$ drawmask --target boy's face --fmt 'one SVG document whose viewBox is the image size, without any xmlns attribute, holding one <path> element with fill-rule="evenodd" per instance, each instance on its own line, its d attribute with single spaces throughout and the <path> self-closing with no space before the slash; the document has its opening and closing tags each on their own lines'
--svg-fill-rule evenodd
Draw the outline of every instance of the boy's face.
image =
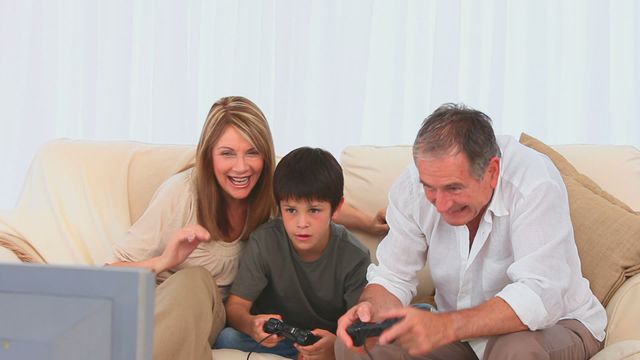
<svg viewBox="0 0 640 360">
<path fill-rule="evenodd" d="M 282 219 L 288 236 L 294 248 L 299 256 L 305 261 L 313 261 L 319 258 L 325 249 L 328 243 L 330 235 L 330 224 L 332 216 L 331 206 L 328 201 L 288 199 L 279 202 L 282 215 Z"/>
</svg>

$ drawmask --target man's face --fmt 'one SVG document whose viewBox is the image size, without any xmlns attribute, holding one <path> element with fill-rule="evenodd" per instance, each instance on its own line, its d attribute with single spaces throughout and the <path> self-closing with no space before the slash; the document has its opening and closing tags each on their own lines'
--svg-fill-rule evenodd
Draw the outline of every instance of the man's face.
<svg viewBox="0 0 640 360">
<path fill-rule="evenodd" d="M 482 179 L 479 180 L 472 174 L 467 156 L 462 151 L 448 155 L 436 156 L 424 155 L 416 160 L 419 175 L 427 200 L 433 204 L 446 222 L 451 225 L 456 226 L 466 225 L 474 220 L 479 220 L 491 199 L 494 190 L 497 184 L 500 163 L 499 158 L 495 157 L 491 159 Z"/>
</svg>

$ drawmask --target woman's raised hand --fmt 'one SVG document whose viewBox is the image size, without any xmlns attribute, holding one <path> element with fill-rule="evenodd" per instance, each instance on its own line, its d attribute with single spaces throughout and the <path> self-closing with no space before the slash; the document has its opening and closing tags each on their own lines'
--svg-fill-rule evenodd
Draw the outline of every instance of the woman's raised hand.
<svg viewBox="0 0 640 360">
<path fill-rule="evenodd" d="M 197 224 L 189 224 L 174 234 L 156 263 L 155 272 L 159 273 L 168 269 L 174 268 L 183 262 L 200 243 L 210 241 L 210 234 L 205 228 Z"/>
</svg>

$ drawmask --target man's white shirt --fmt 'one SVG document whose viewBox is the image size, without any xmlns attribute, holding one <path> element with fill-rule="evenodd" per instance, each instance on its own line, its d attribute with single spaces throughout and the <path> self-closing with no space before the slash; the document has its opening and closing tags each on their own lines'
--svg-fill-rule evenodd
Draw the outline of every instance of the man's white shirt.
<svg viewBox="0 0 640 360">
<path fill-rule="evenodd" d="M 432 204 L 427 201 L 415 165 L 410 165 L 390 189 L 386 218 L 391 230 L 377 248 L 378 265 L 370 265 L 367 276 L 368 283 L 382 285 L 407 306 L 416 293 L 417 281 L 416 274 L 427 261 L 436 290 L 435 300 L 439 311 L 455 311 L 479 305 L 496 296 L 505 300 L 524 324 L 532 330 L 550 327 L 563 318 L 580 320 L 599 341 L 605 338 L 606 312 L 589 288 L 588 282 L 582 275 L 569 213 L 566 189 L 559 172 L 547 157 L 520 144 L 511 137 L 498 137 L 498 143 L 502 151 L 500 174 L 497 186 L 470 249 L 468 228 L 464 226 L 452 226 L 446 223 Z M 480 360 L 486 340 L 469 341 Z"/>
</svg>

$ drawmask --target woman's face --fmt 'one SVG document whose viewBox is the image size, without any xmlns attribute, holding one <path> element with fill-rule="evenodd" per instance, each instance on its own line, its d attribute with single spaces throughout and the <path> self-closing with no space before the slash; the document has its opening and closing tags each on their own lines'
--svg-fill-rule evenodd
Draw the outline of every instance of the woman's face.
<svg viewBox="0 0 640 360">
<path fill-rule="evenodd" d="M 212 160 L 215 177 L 223 191 L 224 196 L 229 200 L 245 200 L 250 194 L 252 190 L 258 181 L 262 171 L 264 163 L 263 157 L 255 147 L 234 126 L 230 125 L 224 130 L 222 135 L 214 145 L 212 151 Z"/>
</svg>

